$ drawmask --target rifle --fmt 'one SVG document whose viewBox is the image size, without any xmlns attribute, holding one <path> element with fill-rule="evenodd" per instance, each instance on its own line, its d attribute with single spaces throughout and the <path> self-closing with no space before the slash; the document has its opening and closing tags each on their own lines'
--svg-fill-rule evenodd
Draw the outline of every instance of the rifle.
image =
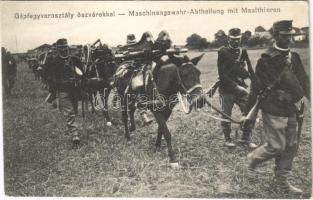
<svg viewBox="0 0 313 200">
<path fill-rule="evenodd" d="M 296 152 L 298 152 L 300 141 L 302 128 L 304 117 L 304 101 L 301 101 L 300 107 L 299 109 L 297 108 L 296 116 L 298 124 L 297 137 L 297 141 Z"/>
<path fill-rule="evenodd" d="M 252 65 L 249 57 L 247 53 L 246 64 L 247 62 L 248 74 L 249 72 L 251 82 L 252 82 L 256 83 L 257 79 L 257 78 L 252 67 Z"/>
</svg>

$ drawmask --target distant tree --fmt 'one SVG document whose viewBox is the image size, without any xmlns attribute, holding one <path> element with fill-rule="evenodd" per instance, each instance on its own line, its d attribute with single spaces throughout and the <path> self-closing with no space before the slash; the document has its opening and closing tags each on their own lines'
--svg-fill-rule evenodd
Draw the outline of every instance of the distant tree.
<svg viewBox="0 0 313 200">
<path fill-rule="evenodd" d="M 256 36 L 258 37 L 252 37 L 248 40 L 247 45 L 247 46 L 251 47 L 255 47 L 257 46 L 261 47 L 270 45 L 272 43 L 271 40 L 265 37 L 260 37 Z"/>
<path fill-rule="evenodd" d="M 190 48 L 199 49 L 203 49 L 208 47 L 208 43 L 206 38 L 203 38 L 199 35 L 195 33 L 193 34 L 187 38 L 186 43 L 187 43 L 186 46 Z"/>
<path fill-rule="evenodd" d="M 199 42 L 199 47 L 198 45 L 199 49 L 204 49 L 208 47 L 208 43 L 206 38 L 201 38 Z"/>
<path fill-rule="evenodd" d="M 219 47 L 227 45 L 227 36 L 223 30 L 218 30 L 220 31 L 216 31 L 218 32 L 214 34 L 215 40 L 211 43 L 213 43 L 212 45 L 216 47 Z"/>
<path fill-rule="evenodd" d="M 265 28 L 261 26 L 257 26 L 255 29 L 255 32 L 264 32 L 267 30 Z"/>
<path fill-rule="evenodd" d="M 247 44 L 249 40 L 252 36 L 252 35 L 251 31 L 248 30 L 246 31 L 242 34 L 242 43 L 243 45 L 247 45 Z"/>
</svg>

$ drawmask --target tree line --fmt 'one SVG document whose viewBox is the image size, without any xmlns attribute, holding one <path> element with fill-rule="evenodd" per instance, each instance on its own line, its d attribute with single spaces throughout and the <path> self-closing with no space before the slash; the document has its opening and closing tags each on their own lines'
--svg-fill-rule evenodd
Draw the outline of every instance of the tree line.
<svg viewBox="0 0 313 200">
<path fill-rule="evenodd" d="M 211 48 L 219 48 L 227 45 L 227 35 L 223 30 L 219 30 L 214 34 L 214 38 L 213 41 L 209 41 L 205 38 L 201 36 L 198 34 L 194 33 L 187 38 L 186 41 L 186 47 L 190 48 L 191 49 L 197 49 L 201 50 Z M 252 32 L 248 30 L 242 33 L 242 45 L 248 47 L 264 47 L 272 44 L 272 38 L 270 34 L 270 31 L 266 31 L 266 29 L 261 26 L 259 26 L 255 28 L 255 32 L 253 35 Z M 297 43 L 308 43 L 308 35 L 307 37 L 299 42 L 300 41 L 294 41 Z"/>
</svg>

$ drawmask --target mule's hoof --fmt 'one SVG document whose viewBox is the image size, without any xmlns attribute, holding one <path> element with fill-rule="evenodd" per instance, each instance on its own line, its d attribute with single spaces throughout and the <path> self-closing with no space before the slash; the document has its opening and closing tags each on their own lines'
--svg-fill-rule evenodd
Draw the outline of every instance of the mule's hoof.
<svg viewBox="0 0 313 200">
<path fill-rule="evenodd" d="M 112 122 L 108 121 L 107 123 L 106 121 L 106 125 L 110 127 L 111 125 L 112 127 Z"/>
<path fill-rule="evenodd" d="M 129 129 L 130 132 L 132 132 L 136 130 L 136 127 L 135 126 L 131 126 Z"/>
<path fill-rule="evenodd" d="M 179 169 L 180 167 L 180 166 L 178 162 L 172 162 L 174 163 L 170 163 L 171 168 L 174 169 Z"/>
<path fill-rule="evenodd" d="M 155 149 L 155 153 L 160 153 L 161 151 L 161 146 L 157 146 L 156 144 Z"/>
<path fill-rule="evenodd" d="M 80 144 L 80 138 L 78 136 L 74 136 L 72 139 L 72 147 L 75 149 L 77 149 Z"/>
<path fill-rule="evenodd" d="M 132 145 L 132 143 L 131 139 L 127 139 L 126 144 L 128 145 Z"/>
</svg>

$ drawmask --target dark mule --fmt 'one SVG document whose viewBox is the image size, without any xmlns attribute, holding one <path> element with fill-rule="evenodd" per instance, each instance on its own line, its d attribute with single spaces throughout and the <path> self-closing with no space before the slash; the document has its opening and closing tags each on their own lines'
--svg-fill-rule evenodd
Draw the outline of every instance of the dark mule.
<svg viewBox="0 0 313 200">
<path fill-rule="evenodd" d="M 202 92 L 202 87 L 200 81 L 200 76 L 201 72 L 195 67 L 203 55 L 200 56 L 192 59 L 190 61 L 182 62 L 178 65 L 173 63 L 165 64 L 153 75 L 160 97 L 161 98 L 155 98 L 155 89 L 153 93 L 153 85 L 150 80 L 149 83 L 140 90 L 133 90 L 129 83 L 132 77 L 131 73 L 125 76 L 123 80 L 117 82 L 117 89 L 122 101 L 122 117 L 125 128 L 125 137 L 130 141 L 130 136 L 129 131 L 135 130 L 134 113 L 136 109 L 135 103 L 139 106 L 147 106 L 153 113 L 158 124 L 158 133 L 155 145 L 159 149 L 161 146 L 161 139 L 163 135 L 167 143 L 169 160 L 171 164 L 174 163 L 177 165 L 171 142 L 171 134 L 167 126 L 167 122 L 172 112 L 173 107 L 178 103 L 177 93 L 188 95 L 188 101 L 190 104 L 190 108 L 194 107 L 202 107 L 205 101 Z M 145 94 L 146 104 L 138 102 L 138 97 L 142 99 L 142 94 Z M 130 130 L 128 126 L 128 111 L 130 116 Z"/>
<path fill-rule="evenodd" d="M 88 94 L 88 98 L 91 103 L 92 112 L 95 112 L 95 107 L 102 109 L 104 115 L 106 120 L 106 124 L 111 127 L 111 121 L 108 110 L 108 101 L 109 95 L 111 91 L 111 87 L 110 83 L 113 79 L 114 74 L 116 69 L 116 66 L 112 56 L 111 52 L 106 49 L 95 49 L 91 56 L 91 60 L 92 60 L 86 69 L 86 75 L 87 81 L 85 87 L 85 89 Z"/>
</svg>

